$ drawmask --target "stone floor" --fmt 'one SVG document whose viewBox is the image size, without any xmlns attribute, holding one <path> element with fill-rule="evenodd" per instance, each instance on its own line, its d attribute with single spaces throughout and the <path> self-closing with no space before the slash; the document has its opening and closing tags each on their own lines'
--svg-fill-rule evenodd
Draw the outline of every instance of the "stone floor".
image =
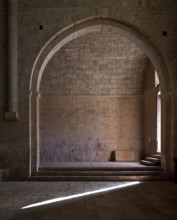
<svg viewBox="0 0 177 220">
<path fill-rule="evenodd" d="M 78 182 L 0 182 L 0 220 L 58 220 L 136 220 L 150 220 L 148 219 L 157 220 L 172 220 L 177 219 L 177 184 L 166 181 L 160 181 L 156 182 Z"/>
</svg>

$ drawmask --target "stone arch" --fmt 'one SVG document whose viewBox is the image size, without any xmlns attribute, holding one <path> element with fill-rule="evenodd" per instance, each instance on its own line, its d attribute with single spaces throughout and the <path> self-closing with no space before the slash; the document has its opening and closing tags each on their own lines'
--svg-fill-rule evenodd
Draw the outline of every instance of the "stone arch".
<svg viewBox="0 0 177 220">
<path fill-rule="evenodd" d="M 39 164 L 39 114 L 40 84 L 42 75 L 45 68 L 50 60 L 58 50 L 72 40 L 76 38 L 85 34 L 94 32 L 102 30 L 108 31 L 110 30 L 119 34 L 127 38 L 139 46 L 144 52 L 151 61 L 153 65 L 158 73 L 161 84 L 162 98 L 162 114 L 164 115 L 162 118 L 162 135 L 164 135 L 162 141 L 162 151 L 163 155 L 162 165 L 165 170 L 170 169 L 171 164 L 166 163 L 168 159 L 165 155 L 167 143 L 169 140 L 166 136 L 166 132 L 169 127 L 172 129 L 172 120 L 168 121 L 168 124 L 165 116 L 167 113 L 168 106 L 172 98 L 168 91 L 170 91 L 171 84 L 169 75 L 163 58 L 159 52 L 158 48 L 153 45 L 145 34 L 141 33 L 137 28 L 125 23 L 116 21 L 112 19 L 102 18 L 93 18 L 85 20 L 76 23 L 70 26 L 65 28 L 54 35 L 43 47 L 39 53 L 34 63 L 32 70 L 29 89 L 30 91 L 30 157 L 30 174 L 35 175 L 38 170 Z"/>
</svg>

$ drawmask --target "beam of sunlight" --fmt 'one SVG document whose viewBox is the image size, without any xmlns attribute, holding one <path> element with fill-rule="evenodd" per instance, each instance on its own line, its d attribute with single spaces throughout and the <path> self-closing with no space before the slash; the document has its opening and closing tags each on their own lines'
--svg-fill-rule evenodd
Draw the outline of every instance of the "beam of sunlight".
<svg viewBox="0 0 177 220">
<path fill-rule="evenodd" d="M 41 202 L 40 202 L 26 206 L 25 206 L 20 209 L 26 209 L 34 207 L 36 207 L 49 204 L 58 202 L 62 201 L 76 198 L 85 196 L 99 193 L 108 191 L 112 190 L 126 187 L 136 185 L 140 183 L 139 181 L 134 181 L 136 182 L 123 183 L 125 184 L 110 187 L 96 190 L 82 193 L 77 194 L 68 196 L 62 197 L 57 198 L 48 200 Z"/>
</svg>

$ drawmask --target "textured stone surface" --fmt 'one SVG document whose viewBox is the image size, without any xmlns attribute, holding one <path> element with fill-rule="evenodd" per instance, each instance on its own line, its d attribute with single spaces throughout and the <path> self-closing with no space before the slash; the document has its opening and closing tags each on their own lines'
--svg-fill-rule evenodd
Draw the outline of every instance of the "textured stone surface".
<svg viewBox="0 0 177 220">
<path fill-rule="evenodd" d="M 114 150 L 138 150 L 140 155 L 142 145 L 143 135 L 141 131 L 143 127 L 143 98 L 138 95 L 143 95 L 144 91 L 144 84 L 147 62 L 147 58 L 143 52 L 133 43 L 117 34 L 101 31 L 85 35 L 72 41 L 62 48 L 51 60 L 45 70 L 42 79 L 40 92 L 41 96 L 40 101 L 40 148 L 41 162 L 46 161 L 108 161 L 113 159 Z"/>
<path fill-rule="evenodd" d="M 131 186 L 132 181 L 124 182 L 118 181 L 120 182 L 10 182 L 0 183 L 0 195 L 1 193 L 0 202 L 1 205 L 0 210 L 0 220 L 48 220 L 48 219 L 55 220 L 81 220 L 85 219 L 92 220 L 113 220 L 117 219 L 122 220 L 126 220 L 139 219 L 144 220 L 151 219 L 164 220 L 168 219 L 175 220 L 177 217 L 176 209 L 177 203 L 176 199 L 177 193 L 177 189 L 175 184 L 166 181 L 162 182 L 140 182 L 140 184 L 134 185 Z M 20 209 L 23 207 L 45 201 L 51 204 L 42 205 L 42 204 L 36 207 L 25 209 Z M 69 198 L 69 196 L 82 194 L 91 192 L 93 194 L 79 197 L 77 198 Z M 111 188 L 115 188 L 111 190 L 94 194 L 97 190 L 109 189 Z M 57 199 L 61 199 L 61 201 L 56 202 Z M 129 186 L 125 187 L 127 183 Z"/>
<path fill-rule="evenodd" d="M 95 95 L 114 95 L 129 94 L 140 95 L 144 94 L 144 88 L 145 72 L 147 64 L 147 58 L 143 51 L 136 45 L 130 41 L 116 33 L 101 31 L 98 32 L 90 33 L 71 41 L 57 52 L 53 58 L 50 61 L 43 74 L 40 91 L 41 95 Z"/>
<path fill-rule="evenodd" d="M 69 96 L 65 96 L 53 97 L 50 96 L 41 98 L 40 131 L 40 143 L 41 161 L 106 161 L 110 160 L 112 151 L 117 150 L 136 150 L 141 151 L 142 141 L 143 99 L 140 97 L 115 97 L 75 96 L 77 97 Z"/>
</svg>

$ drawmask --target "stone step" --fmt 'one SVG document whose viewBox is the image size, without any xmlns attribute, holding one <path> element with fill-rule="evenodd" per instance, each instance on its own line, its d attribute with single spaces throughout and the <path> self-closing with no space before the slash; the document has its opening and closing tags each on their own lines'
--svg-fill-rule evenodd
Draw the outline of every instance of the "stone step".
<svg viewBox="0 0 177 220">
<path fill-rule="evenodd" d="M 72 165 L 53 167 L 46 167 L 48 166 L 39 167 L 38 171 L 35 176 L 29 177 L 29 180 L 48 181 L 105 181 L 134 180 L 159 180 L 164 179 L 164 177 L 162 169 L 160 166 L 146 166 L 135 163 L 134 166 L 127 165 L 111 166 L 106 165 L 104 166 L 86 166 L 88 165 L 80 166 L 72 166 Z"/>
<path fill-rule="evenodd" d="M 141 159 L 140 164 L 147 166 L 157 166 L 157 163 L 155 162 L 150 161 L 146 160 L 142 160 Z"/>
<path fill-rule="evenodd" d="M 146 157 L 146 160 L 152 162 L 156 162 L 154 163 L 160 164 L 160 159 L 159 158 L 151 157 Z"/>
<path fill-rule="evenodd" d="M 79 176 L 77 177 L 81 176 L 85 177 L 86 176 L 120 176 L 133 176 L 137 175 L 138 176 L 157 175 L 161 175 L 162 171 L 160 170 L 151 170 L 133 171 L 129 171 L 124 170 L 120 171 L 41 171 L 36 174 L 39 176 Z"/>
<path fill-rule="evenodd" d="M 161 154 L 153 154 L 152 157 L 156 158 L 161 159 Z"/>
<path fill-rule="evenodd" d="M 24 180 L 39 181 L 140 181 L 157 180 L 166 180 L 168 179 L 166 175 L 160 174 L 162 175 L 135 175 L 127 176 L 123 175 L 117 176 L 33 176 L 26 179 Z"/>
<path fill-rule="evenodd" d="M 40 172 L 43 171 L 74 171 L 151 171 L 156 170 L 154 171 L 162 170 L 162 168 L 161 167 L 153 166 L 145 166 L 141 165 L 136 167 L 123 167 L 119 166 L 115 167 L 108 167 L 104 166 L 100 167 L 81 167 L 83 166 L 77 167 L 39 167 L 38 171 Z"/>
<path fill-rule="evenodd" d="M 8 181 L 9 179 L 9 169 L 0 169 L 0 182 L 3 181 Z"/>
</svg>

